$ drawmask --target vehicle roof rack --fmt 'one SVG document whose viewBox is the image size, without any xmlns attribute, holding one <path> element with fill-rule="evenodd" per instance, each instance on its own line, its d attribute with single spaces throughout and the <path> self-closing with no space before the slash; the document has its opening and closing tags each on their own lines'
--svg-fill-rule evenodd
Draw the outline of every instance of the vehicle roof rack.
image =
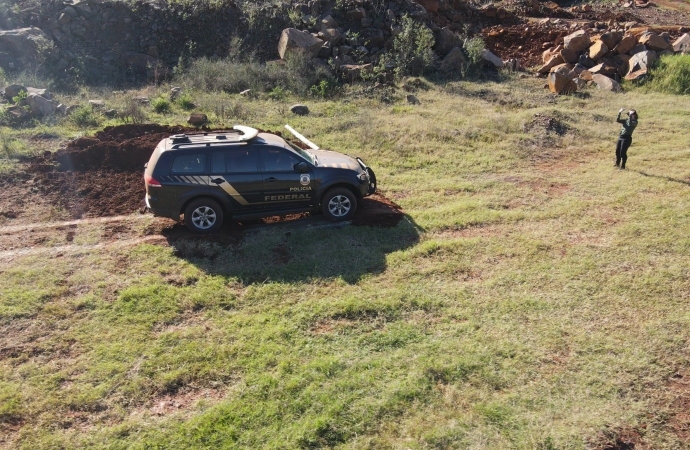
<svg viewBox="0 0 690 450">
<path fill-rule="evenodd" d="M 188 134 L 180 134 L 169 136 L 173 149 L 193 145 L 209 145 L 213 143 L 222 143 L 227 144 L 238 143 L 236 144 L 245 143 L 258 136 L 259 132 L 258 130 L 247 126 L 235 125 L 232 130 L 224 132 L 219 132 L 196 134 L 186 135 Z"/>
</svg>

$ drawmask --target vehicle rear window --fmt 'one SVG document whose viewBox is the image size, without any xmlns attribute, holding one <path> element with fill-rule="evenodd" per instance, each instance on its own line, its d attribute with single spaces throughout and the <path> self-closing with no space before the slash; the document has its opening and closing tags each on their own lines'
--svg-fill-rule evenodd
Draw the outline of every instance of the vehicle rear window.
<svg viewBox="0 0 690 450">
<path fill-rule="evenodd" d="M 190 154 L 186 155 L 181 155 L 176 157 L 173 162 L 171 171 L 174 173 L 203 173 L 206 165 L 206 155 L 202 154 Z"/>
<path fill-rule="evenodd" d="M 212 158 L 212 173 L 258 173 L 258 161 L 257 152 L 248 147 L 213 153 Z"/>
</svg>

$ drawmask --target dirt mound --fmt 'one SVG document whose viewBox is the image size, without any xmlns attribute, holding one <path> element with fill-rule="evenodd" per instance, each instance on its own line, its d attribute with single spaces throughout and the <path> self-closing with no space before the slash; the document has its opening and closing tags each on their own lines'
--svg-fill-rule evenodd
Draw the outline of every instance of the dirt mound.
<svg viewBox="0 0 690 450">
<path fill-rule="evenodd" d="M 496 26 L 485 29 L 482 32 L 487 48 L 505 60 L 513 58 L 519 59 L 523 67 L 533 67 L 543 64 L 542 55 L 545 43 L 557 43 L 568 34 L 568 30 L 560 28 L 541 26 L 534 26 L 516 25 L 510 27 Z"/>
<path fill-rule="evenodd" d="M 525 131 L 531 131 L 536 130 L 543 131 L 547 133 L 554 133 L 560 136 L 562 136 L 567 133 L 570 127 L 556 118 L 541 114 L 535 114 L 534 119 L 525 125 Z"/>
</svg>

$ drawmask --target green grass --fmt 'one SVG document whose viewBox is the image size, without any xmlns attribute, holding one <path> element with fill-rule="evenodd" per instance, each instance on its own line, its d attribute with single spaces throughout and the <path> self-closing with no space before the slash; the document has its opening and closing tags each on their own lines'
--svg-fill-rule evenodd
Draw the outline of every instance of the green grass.
<svg viewBox="0 0 690 450">
<path fill-rule="evenodd" d="M 687 352 L 689 333 L 687 257 L 690 247 L 688 114 L 678 96 L 637 92 L 618 95 L 592 90 L 589 97 L 550 97 L 534 80 L 512 80 L 502 84 L 455 83 L 416 93 L 422 104 L 409 107 L 402 96 L 392 106 L 373 99 L 347 97 L 347 101 L 309 100 L 310 116 L 292 116 L 282 102 L 192 91 L 189 95 L 216 124 L 239 122 L 273 130 L 289 123 L 323 147 L 360 156 L 376 170 L 382 192 L 402 206 L 409 217 L 394 229 L 357 228 L 306 230 L 278 224 L 249 234 L 236 246 L 190 242 L 173 248 L 151 245 L 67 255 L 57 260 L 42 256 L 19 257 L 0 269 L 0 347 L 8 349 L 0 361 L 0 424 L 23 424 L 4 444 L 7 448 L 379 448 L 586 449 L 607 429 L 638 428 L 651 448 L 686 447 L 668 426 L 667 379 L 676 372 L 688 373 Z M 613 170 L 617 108 L 637 108 L 641 117 L 625 172 Z M 563 137 L 525 126 L 537 113 L 556 118 L 570 127 Z M 181 124 L 187 113 L 174 103 L 170 115 L 149 110 L 150 120 Z M 154 409 L 169 398 L 182 404 L 159 416 Z M 273 250 L 282 245 L 292 258 L 286 265 L 275 260 Z M 160 92 L 151 87 L 145 94 L 153 98 Z"/>
<path fill-rule="evenodd" d="M 651 79 L 649 83 L 649 88 L 654 91 L 671 94 L 684 95 L 690 94 L 690 55 L 667 55 L 661 57 L 656 67 L 651 70 Z"/>
</svg>

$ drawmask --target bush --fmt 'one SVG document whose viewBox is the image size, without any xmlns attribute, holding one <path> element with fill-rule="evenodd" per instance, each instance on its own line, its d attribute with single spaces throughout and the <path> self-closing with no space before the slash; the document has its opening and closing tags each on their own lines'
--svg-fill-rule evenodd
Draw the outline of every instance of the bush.
<svg viewBox="0 0 690 450">
<path fill-rule="evenodd" d="M 147 116 L 144 110 L 137 101 L 130 97 L 125 100 L 125 104 L 120 114 L 120 117 L 124 123 L 128 123 L 139 124 L 143 123 L 147 120 Z"/>
<path fill-rule="evenodd" d="M 101 117 L 93 111 L 92 107 L 88 106 L 81 106 L 72 113 L 70 117 L 70 121 L 75 125 L 81 128 L 96 127 L 100 125 L 101 121 Z"/>
<path fill-rule="evenodd" d="M 194 109 L 196 106 L 193 101 L 192 97 L 188 94 L 187 95 L 186 93 L 179 97 L 178 102 L 179 105 L 183 110 L 188 111 Z"/>
<path fill-rule="evenodd" d="M 483 50 L 486 48 L 485 43 L 481 38 L 477 37 L 465 39 L 463 46 L 464 50 L 468 57 L 468 61 L 464 68 L 463 76 L 471 78 L 478 77 L 481 73 L 484 62 L 482 54 Z"/>
<path fill-rule="evenodd" d="M 316 84 L 310 87 L 310 93 L 311 95 L 323 98 L 327 98 L 332 96 L 336 94 L 339 90 L 340 86 L 334 80 L 330 79 L 325 79 Z"/>
<path fill-rule="evenodd" d="M 415 76 L 423 74 L 430 66 L 434 59 L 434 53 L 432 49 L 434 42 L 434 37 L 432 31 L 425 25 L 417 22 L 408 16 L 404 16 L 401 24 L 402 30 L 400 34 L 395 37 L 392 59 L 392 62 L 395 66 L 395 75 L 399 78 L 411 75 Z"/>
<path fill-rule="evenodd" d="M 169 100 L 165 98 L 161 97 L 156 97 L 151 103 L 152 106 L 155 112 L 162 114 L 166 114 L 170 112 L 171 108 L 171 104 Z"/>
<path fill-rule="evenodd" d="M 681 95 L 690 95 L 690 55 L 669 55 L 662 56 L 658 63 L 650 72 L 650 77 L 648 85 L 650 89 L 658 92 Z"/>
<path fill-rule="evenodd" d="M 268 97 L 273 100 L 277 101 L 281 101 L 286 100 L 289 94 L 289 91 L 286 90 L 279 86 L 277 86 L 271 90 L 268 94 Z"/>
</svg>

